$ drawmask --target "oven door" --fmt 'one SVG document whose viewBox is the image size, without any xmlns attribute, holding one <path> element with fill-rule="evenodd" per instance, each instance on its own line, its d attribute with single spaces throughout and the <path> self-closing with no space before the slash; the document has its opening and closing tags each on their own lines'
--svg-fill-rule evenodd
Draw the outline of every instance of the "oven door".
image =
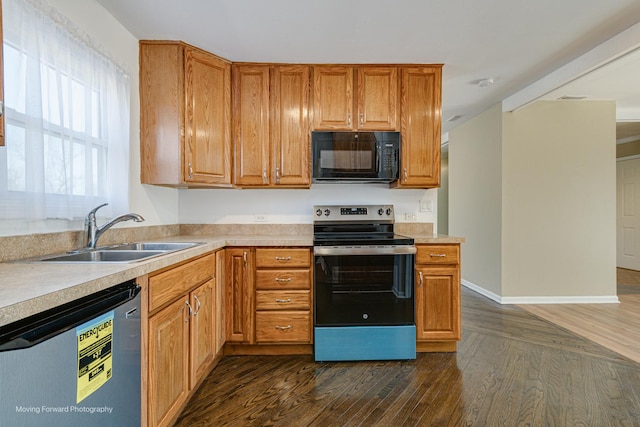
<svg viewBox="0 0 640 427">
<path fill-rule="evenodd" d="M 413 290 L 415 257 L 416 247 L 409 245 L 384 247 L 314 247 L 314 293 L 315 308 L 314 312 L 315 326 L 369 326 L 414 325 L 415 300 Z"/>
</svg>

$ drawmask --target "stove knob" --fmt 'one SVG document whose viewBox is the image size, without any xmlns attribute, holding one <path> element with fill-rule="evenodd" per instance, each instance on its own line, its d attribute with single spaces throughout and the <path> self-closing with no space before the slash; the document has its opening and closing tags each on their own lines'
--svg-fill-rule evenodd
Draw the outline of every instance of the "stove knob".
<svg viewBox="0 0 640 427">
<path fill-rule="evenodd" d="M 324 212 L 325 216 L 329 216 L 330 215 L 330 211 L 329 209 L 325 209 Z"/>
<path fill-rule="evenodd" d="M 384 211 L 381 207 L 378 211 L 378 213 L 380 216 L 383 215 Z"/>
<path fill-rule="evenodd" d="M 392 209 L 391 208 L 387 208 L 386 211 L 387 216 L 391 215 L 392 211 Z"/>
<path fill-rule="evenodd" d="M 322 215 L 322 211 L 321 209 L 317 209 L 316 212 L 316 216 L 320 216 Z"/>
</svg>

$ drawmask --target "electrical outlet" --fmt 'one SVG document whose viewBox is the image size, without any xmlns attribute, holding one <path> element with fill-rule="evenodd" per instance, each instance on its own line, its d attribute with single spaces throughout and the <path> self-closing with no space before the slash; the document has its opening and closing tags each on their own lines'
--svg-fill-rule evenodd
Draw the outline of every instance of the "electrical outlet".
<svg viewBox="0 0 640 427">
<path fill-rule="evenodd" d="M 420 203 L 420 211 L 423 212 L 432 212 L 433 208 L 433 201 L 431 200 L 421 200 Z"/>
<path fill-rule="evenodd" d="M 405 220 L 408 222 L 416 222 L 417 220 L 417 214 L 415 213 L 405 213 Z"/>
<path fill-rule="evenodd" d="M 263 222 L 267 222 L 267 216 L 265 215 L 254 215 L 254 222 L 258 222 L 256 223 Z"/>
</svg>

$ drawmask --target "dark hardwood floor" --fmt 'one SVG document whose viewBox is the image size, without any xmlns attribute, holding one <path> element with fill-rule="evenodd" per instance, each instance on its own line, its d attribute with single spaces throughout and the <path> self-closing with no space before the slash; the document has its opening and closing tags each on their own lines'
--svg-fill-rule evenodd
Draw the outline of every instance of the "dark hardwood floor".
<svg viewBox="0 0 640 427">
<path fill-rule="evenodd" d="M 205 381 L 182 414 L 175 426 L 439 426 L 640 426 L 640 365 L 605 348 L 535 316 L 515 306 L 500 305 L 463 287 L 463 336 L 456 353 L 419 354 L 415 361 L 314 363 L 312 356 L 245 356 L 225 357 Z"/>
</svg>

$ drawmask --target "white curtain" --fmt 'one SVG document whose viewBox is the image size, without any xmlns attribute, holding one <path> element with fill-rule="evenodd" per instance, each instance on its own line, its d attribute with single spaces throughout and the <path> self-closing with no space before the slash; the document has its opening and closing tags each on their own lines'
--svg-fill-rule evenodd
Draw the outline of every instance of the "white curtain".
<svg viewBox="0 0 640 427">
<path fill-rule="evenodd" d="M 3 0 L 5 117 L 6 121 L 6 148 L 0 148 L 0 218 L 36 220 L 54 218 L 78 219 L 102 202 L 110 204 L 99 212 L 105 216 L 128 211 L 129 141 L 129 78 L 90 38 L 83 34 L 64 17 L 39 0 Z"/>
</svg>

